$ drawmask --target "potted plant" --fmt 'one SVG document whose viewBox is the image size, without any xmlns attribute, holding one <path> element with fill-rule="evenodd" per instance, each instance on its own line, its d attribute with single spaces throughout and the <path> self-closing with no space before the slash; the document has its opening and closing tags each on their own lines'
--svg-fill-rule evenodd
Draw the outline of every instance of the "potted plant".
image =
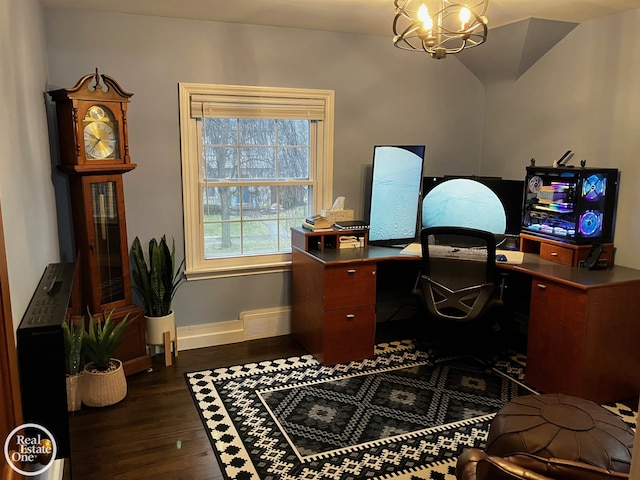
<svg viewBox="0 0 640 480">
<path fill-rule="evenodd" d="M 82 374 L 83 362 L 83 350 L 82 345 L 85 332 L 84 327 L 84 316 L 77 321 L 72 320 L 63 322 L 63 333 L 65 357 L 67 404 L 69 412 L 76 411 L 81 407 L 81 399 L 80 378 Z"/>
<path fill-rule="evenodd" d="M 127 390 L 126 378 L 121 361 L 112 357 L 122 342 L 122 335 L 133 319 L 129 319 L 129 313 L 119 322 L 112 321 L 112 312 L 102 314 L 99 318 L 93 317 L 89 311 L 89 322 L 88 331 L 83 338 L 83 346 L 84 352 L 89 361 L 85 366 L 81 382 L 82 390 L 82 402 L 88 406 L 106 406 L 114 404 L 122 400 L 126 396 Z"/>
<path fill-rule="evenodd" d="M 170 332 L 171 341 L 175 341 L 175 328 L 174 313 L 171 307 L 174 296 L 178 288 L 185 280 L 183 269 L 185 259 L 175 268 L 175 243 L 173 239 L 170 249 L 167 243 L 166 237 L 164 234 L 159 242 L 153 237 L 148 244 L 148 264 L 143 251 L 142 244 L 137 236 L 134 240 L 131 248 L 131 252 L 134 262 L 133 277 L 135 290 L 141 295 L 144 304 L 146 324 L 147 345 L 164 345 L 164 332 Z"/>
</svg>

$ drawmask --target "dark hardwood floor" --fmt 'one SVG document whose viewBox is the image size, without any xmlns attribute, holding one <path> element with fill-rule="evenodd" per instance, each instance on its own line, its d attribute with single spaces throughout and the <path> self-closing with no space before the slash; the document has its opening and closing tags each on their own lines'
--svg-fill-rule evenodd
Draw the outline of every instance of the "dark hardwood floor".
<svg viewBox="0 0 640 480">
<path fill-rule="evenodd" d="M 193 350 L 181 351 L 171 366 L 165 367 L 163 354 L 153 357 L 153 371 L 139 373 L 128 377 L 128 393 L 123 401 L 110 407 L 94 408 L 82 406 L 81 410 L 70 414 L 71 461 L 71 476 L 72 480 L 159 479 L 184 480 L 210 480 L 223 478 L 213 450 L 185 382 L 184 375 L 187 372 L 306 354 L 306 352 L 290 335 Z M 411 337 L 410 329 L 405 322 L 393 321 L 378 325 L 377 342 Z"/>
<path fill-rule="evenodd" d="M 307 353 L 289 335 L 272 338 L 179 352 L 172 365 L 165 368 L 163 354 L 153 357 L 153 371 L 128 376 L 128 393 L 123 401 L 113 406 L 102 408 L 84 407 L 70 416 L 71 460 L 72 480 L 157 479 L 196 480 L 223 479 L 216 458 L 185 382 L 184 373 L 194 371 Z"/>
<path fill-rule="evenodd" d="M 265 339 L 179 352 L 172 366 L 165 367 L 163 354 L 153 357 L 153 371 L 140 373 L 128 377 L 128 394 L 122 402 L 106 408 L 91 408 L 84 406 L 77 412 L 70 414 L 71 450 L 71 480 L 144 480 L 148 479 L 195 480 L 215 480 L 223 478 L 217 460 L 186 385 L 184 374 L 188 372 L 306 354 L 303 348 L 288 335 Z M 413 338 L 413 325 L 406 321 L 389 321 L 377 325 L 376 342 Z M 637 408 L 637 397 L 629 402 L 630 408 Z"/>
</svg>

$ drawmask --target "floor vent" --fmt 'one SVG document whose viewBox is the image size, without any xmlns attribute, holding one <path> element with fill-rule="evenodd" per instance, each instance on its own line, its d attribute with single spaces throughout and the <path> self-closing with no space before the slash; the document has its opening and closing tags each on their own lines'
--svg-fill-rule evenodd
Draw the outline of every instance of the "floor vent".
<svg viewBox="0 0 640 480">
<path fill-rule="evenodd" d="M 247 340 L 285 335 L 291 333 L 291 311 L 290 307 L 278 307 L 274 308 L 248 311 L 240 313 L 240 319 L 244 325 L 245 339 Z"/>
</svg>

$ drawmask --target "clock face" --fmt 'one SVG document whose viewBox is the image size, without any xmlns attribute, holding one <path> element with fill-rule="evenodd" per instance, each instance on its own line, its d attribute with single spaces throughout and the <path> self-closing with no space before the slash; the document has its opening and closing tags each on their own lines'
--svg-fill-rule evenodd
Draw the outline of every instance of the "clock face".
<svg viewBox="0 0 640 480">
<path fill-rule="evenodd" d="M 90 107 L 87 112 L 88 117 L 89 117 L 94 120 L 105 120 L 105 112 L 103 108 L 97 105 L 93 105 L 95 106 Z"/>
<path fill-rule="evenodd" d="M 86 125 L 84 129 L 84 142 L 86 154 L 88 159 L 102 159 L 115 158 L 116 144 L 116 135 L 112 127 L 107 123 L 100 121 L 94 121 Z"/>
</svg>

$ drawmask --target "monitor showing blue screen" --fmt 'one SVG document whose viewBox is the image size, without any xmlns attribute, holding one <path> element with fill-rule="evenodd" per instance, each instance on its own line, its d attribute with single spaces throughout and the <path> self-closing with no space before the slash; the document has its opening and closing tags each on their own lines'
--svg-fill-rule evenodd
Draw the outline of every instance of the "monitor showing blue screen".
<svg viewBox="0 0 640 480">
<path fill-rule="evenodd" d="M 421 193 L 422 177 L 425 146 L 374 146 L 370 205 L 369 214 L 369 243 L 373 245 L 392 245 L 403 246 L 415 240 L 419 234 L 419 221 L 418 216 Z"/>
<path fill-rule="evenodd" d="M 524 180 L 508 180 L 497 177 L 425 177 L 423 183 L 422 226 L 461 226 L 490 231 L 500 238 L 506 235 L 518 235 L 521 227 L 524 186 Z"/>
</svg>

